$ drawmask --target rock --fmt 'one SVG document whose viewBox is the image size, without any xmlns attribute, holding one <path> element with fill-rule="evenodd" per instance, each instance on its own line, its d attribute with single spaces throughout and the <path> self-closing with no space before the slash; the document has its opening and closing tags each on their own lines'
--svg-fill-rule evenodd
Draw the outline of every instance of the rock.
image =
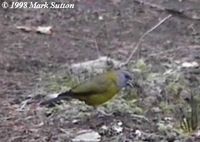
<svg viewBox="0 0 200 142">
<path fill-rule="evenodd" d="M 104 125 L 100 128 L 103 130 L 108 130 L 109 128 L 105 125 Z"/>
<path fill-rule="evenodd" d="M 181 64 L 183 65 L 180 65 L 184 68 L 188 68 L 197 67 L 200 65 L 196 62 L 195 61 L 191 62 L 185 62 Z"/>
<path fill-rule="evenodd" d="M 101 73 L 107 69 L 111 66 L 116 68 L 120 66 L 121 62 L 105 56 L 102 56 L 95 60 L 92 60 L 84 62 L 72 64 L 70 67 L 70 72 L 75 75 L 79 75 L 84 72 L 93 73 Z"/>
<path fill-rule="evenodd" d="M 113 129 L 117 134 L 122 133 L 123 129 L 123 127 L 116 125 L 115 126 L 114 124 Z"/>
<path fill-rule="evenodd" d="M 100 134 L 92 130 L 82 130 L 80 131 L 79 131 L 77 136 L 71 140 L 73 141 L 71 142 L 99 142 L 101 140 L 101 136 L 99 135 Z"/>
<path fill-rule="evenodd" d="M 138 138 L 142 136 L 142 132 L 141 131 L 137 129 L 135 132 L 136 137 L 138 137 Z"/>
<path fill-rule="evenodd" d="M 73 125 L 74 124 L 76 124 L 80 121 L 76 119 L 72 120 Z"/>
</svg>

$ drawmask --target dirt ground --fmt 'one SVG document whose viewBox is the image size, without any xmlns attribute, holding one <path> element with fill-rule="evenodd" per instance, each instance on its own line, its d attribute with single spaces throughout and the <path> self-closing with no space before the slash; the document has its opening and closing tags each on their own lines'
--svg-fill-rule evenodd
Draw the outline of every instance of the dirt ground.
<svg viewBox="0 0 200 142">
<path fill-rule="evenodd" d="M 124 127 L 123 131 L 120 135 L 110 133 L 102 134 L 101 141 L 153 141 L 185 141 L 176 138 L 168 139 L 167 136 L 160 134 L 153 124 L 146 124 L 134 119 L 128 114 L 116 113 L 111 116 L 107 116 L 89 115 L 83 111 L 83 117 L 77 116 L 78 123 L 71 123 L 77 117 L 59 118 L 58 116 L 63 110 L 48 117 L 44 114 L 43 108 L 39 108 L 35 103 L 26 104 L 25 108 L 23 108 L 23 102 L 34 96 L 45 95 L 50 92 L 46 86 L 49 78 L 55 74 L 67 72 L 67 66 L 73 63 L 96 59 L 98 55 L 95 46 L 96 42 L 102 56 L 109 56 L 118 60 L 125 61 L 133 49 L 130 45 L 137 42 L 141 35 L 152 27 L 162 19 L 171 13 L 165 10 L 161 10 L 134 0 L 103 0 L 99 1 L 91 0 L 74 0 L 75 9 L 6 9 L 0 8 L 0 101 L 0 141 L 17 142 L 67 141 L 71 141 L 72 134 L 81 129 L 91 129 L 99 132 L 102 125 L 110 125 L 116 121 L 122 121 Z M 195 61 L 200 63 L 200 0 L 151 0 L 147 2 L 179 11 L 184 9 L 184 16 L 178 14 L 172 13 L 172 17 L 167 20 L 143 40 L 138 54 L 133 56 L 133 60 L 140 58 L 147 59 L 147 63 L 157 66 L 156 71 L 160 69 L 158 65 L 167 60 L 180 61 Z M 52 35 L 42 34 L 34 32 L 25 32 L 16 28 L 18 26 L 52 26 Z M 147 133 L 155 134 L 157 137 L 136 140 L 135 131 L 138 129 L 143 130 Z M 75 110 L 69 114 L 77 114 Z M 59 2 L 66 2 L 61 0 L 55 0 Z M 77 104 L 81 106 L 86 104 Z"/>
</svg>

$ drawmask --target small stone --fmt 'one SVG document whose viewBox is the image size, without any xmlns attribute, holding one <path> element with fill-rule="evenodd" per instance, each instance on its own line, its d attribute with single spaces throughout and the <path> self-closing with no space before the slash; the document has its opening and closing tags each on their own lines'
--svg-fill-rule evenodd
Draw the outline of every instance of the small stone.
<svg viewBox="0 0 200 142">
<path fill-rule="evenodd" d="M 100 134 L 92 130 L 81 130 L 83 131 L 79 131 L 79 133 L 76 137 L 72 139 L 72 142 L 99 142 L 101 140 L 101 136 L 99 135 Z"/>
<path fill-rule="evenodd" d="M 195 61 L 191 62 L 186 62 L 182 63 L 182 67 L 187 68 L 198 67 L 200 65 L 196 62 Z"/>
<path fill-rule="evenodd" d="M 51 94 L 47 95 L 47 98 L 50 99 L 56 98 L 59 94 L 60 93 L 53 93 L 55 94 Z"/>
<path fill-rule="evenodd" d="M 119 126 L 122 126 L 123 123 L 120 121 L 116 124 Z"/>
<path fill-rule="evenodd" d="M 99 20 L 103 20 L 103 16 L 99 16 L 98 18 Z"/>
<path fill-rule="evenodd" d="M 106 130 L 108 130 L 108 127 L 105 125 L 104 124 L 101 128 L 101 129 Z"/>
<path fill-rule="evenodd" d="M 174 119 L 171 117 L 164 117 L 164 120 L 167 121 L 172 121 Z"/>
<path fill-rule="evenodd" d="M 123 127 L 115 125 L 114 124 L 113 129 L 117 134 L 118 134 L 122 132 L 123 131 Z"/>
<path fill-rule="evenodd" d="M 76 119 L 72 120 L 73 125 L 74 124 L 76 124 L 80 121 Z"/>
<path fill-rule="evenodd" d="M 142 133 L 140 130 L 136 130 L 135 133 L 136 137 L 141 137 Z"/>
</svg>

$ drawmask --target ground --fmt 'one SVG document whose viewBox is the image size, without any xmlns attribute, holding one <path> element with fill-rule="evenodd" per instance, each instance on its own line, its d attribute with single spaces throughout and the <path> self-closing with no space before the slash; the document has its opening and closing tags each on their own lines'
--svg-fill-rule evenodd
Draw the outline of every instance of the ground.
<svg viewBox="0 0 200 142">
<path fill-rule="evenodd" d="M 96 59 L 99 55 L 104 56 L 109 56 L 117 60 L 125 61 L 135 47 L 132 46 L 148 30 L 169 14 L 173 14 L 170 18 L 145 37 L 137 53 L 132 57 L 132 62 L 143 59 L 146 65 L 151 67 L 149 72 L 157 73 L 161 74 L 171 67 L 173 63 L 194 61 L 200 64 L 200 12 L 199 8 L 200 0 L 176 0 L 172 1 L 166 0 L 152 0 L 147 2 L 178 11 L 185 10 L 183 16 L 153 7 L 147 4 L 138 2 L 140 0 L 128 0 L 124 1 L 116 0 L 104 0 L 100 1 L 90 0 L 74 0 L 75 8 L 71 9 L 6 9 L 0 8 L 0 90 L 0 120 L 0 141 L 11 141 L 9 142 L 28 141 L 70 141 L 76 134 L 79 130 L 90 129 L 95 131 L 101 134 L 101 141 L 176 141 L 174 140 L 183 141 L 187 139 L 175 133 L 168 135 L 159 131 L 154 118 L 154 113 L 145 113 L 146 118 L 148 116 L 150 122 L 134 117 L 132 113 L 118 109 L 114 110 L 115 106 L 112 101 L 107 107 L 113 114 L 109 116 L 102 116 L 86 106 L 85 104 L 78 101 L 73 101 L 61 108 L 56 109 L 40 108 L 37 104 L 40 97 L 56 91 L 63 88 L 55 85 L 62 84 L 68 77 L 68 68 L 71 64 Z M 35 32 L 25 32 L 16 28 L 18 26 L 52 26 L 52 34 L 42 34 Z M 195 72 L 186 79 L 196 78 L 197 89 L 199 85 L 199 68 L 195 68 Z M 122 122 L 123 131 L 118 133 L 110 127 L 118 122 Z M 136 129 L 145 133 L 141 138 L 136 136 Z M 126 99 L 122 98 L 117 98 L 121 101 L 126 105 Z M 28 104 L 25 102 L 31 99 L 36 100 Z M 158 93 L 145 90 L 150 94 Z M 109 129 L 101 129 L 105 125 Z M 151 100 L 146 94 L 143 99 L 148 98 Z M 192 68 L 188 73 L 194 72 Z M 150 105 L 147 103 L 140 103 L 144 105 Z M 96 46 L 100 49 L 98 53 Z M 155 112 L 157 107 L 153 106 Z M 168 117 L 164 114 L 162 118 Z M 128 105 L 128 109 L 132 108 Z M 115 99 L 116 103 L 119 101 Z"/>
</svg>

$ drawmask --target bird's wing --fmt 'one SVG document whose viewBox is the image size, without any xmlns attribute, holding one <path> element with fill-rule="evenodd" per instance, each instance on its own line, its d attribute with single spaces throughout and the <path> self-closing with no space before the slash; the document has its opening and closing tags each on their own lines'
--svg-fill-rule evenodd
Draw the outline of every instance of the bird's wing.
<svg viewBox="0 0 200 142">
<path fill-rule="evenodd" d="M 108 90 L 110 85 L 112 85 L 113 81 L 109 79 L 106 79 L 106 76 L 100 76 L 96 78 L 95 79 L 89 80 L 81 84 L 80 84 L 73 88 L 72 88 L 71 92 L 72 91 L 74 95 L 85 95 L 100 94 Z"/>
</svg>

